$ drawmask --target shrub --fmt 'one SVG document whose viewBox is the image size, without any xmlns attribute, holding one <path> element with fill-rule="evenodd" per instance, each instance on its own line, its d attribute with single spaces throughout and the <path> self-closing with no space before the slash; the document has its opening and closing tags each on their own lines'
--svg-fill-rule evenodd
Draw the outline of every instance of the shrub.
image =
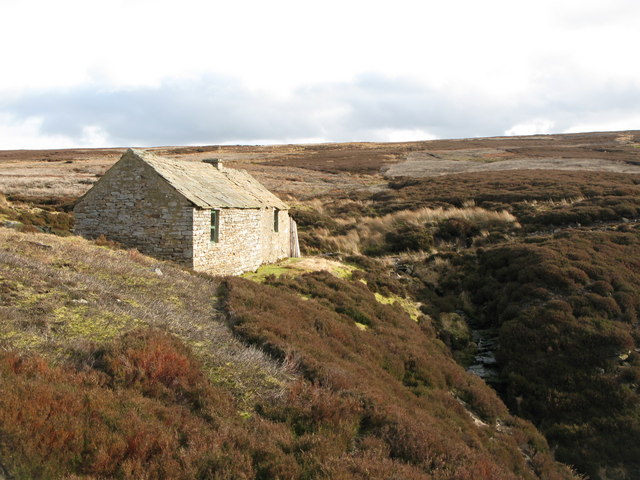
<svg viewBox="0 0 640 480">
<path fill-rule="evenodd" d="M 226 452 L 221 447 L 225 441 L 233 445 L 234 439 L 228 428 L 221 430 L 181 406 L 144 397 L 138 391 L 126 388 L 108 388 L 108 376 L 94 371 L 77 372 L 65 367 L 51 367 L 40 358 L 25 358 L 5 353 L 0 359 L 0 384 L 3 394 L 0 399 L 0 454 L 11 474 L 18 478 L 63 478 L 73 473 L 93 477 L 144 478 L 198 478 L 209 461 L 226 462 L 232 466 L 222 478 L 240 478 L 252 475 L 251 464 L 240 450 Z"/>
<path fill-rule="evenodd" d="M 160 400 L 166 403 L 184 405 L 196 412 L 205 412 L 209 416 L 229 415 L 232 409 L 227 396 L 216 394 L 203 374 L 200 366 L 183 344 L 174 337 L 157 330 L 135 330 L 126 334 L 99 353 L 96 367 L 105 372 L 111 379 L 109 383 L 113 388 L 133 389 L 141 392 L 144 396 Z"/>
<path fill-rule="evenodd" d="M 439 224 L 436 236 L 446 241 L 451 241 L 461 239 L 466 241 L 479 233 L 479 227 L 464 219 L 450 218 Z"/>
<path fill-rule="evenodd" d="M 401 222 L 395 225 L 394 229 L 385 235 L 386 250 L 396 253 L 406 251 L 425 251 L 430 249 L 433 244 L 433 238 L 429 228 L 423 226 L 415 225 L 404 222 Z"/>
<path fill-rule="evenodd" d="M 305 381 L 294 384 L 285 404 L 260 404 L 258 412 L 270 420 L 291 426 L 305 455 L 302 470 L 317 475 L 327 470 L 335 478 L 352 478 L 360 469 L 361 455 L 386 478 L 398 471 L 406 472 L 406 478 L 492 478 L 532 478 L 515 443 L 500 435 L 492 440 L 474 426 L 471 415 L 450 392 L 465 400 L 470 411 L 491 424 L 499 418 L 511 421 L 507 410 L 494 393 L 479 379 L 467 373 L 450 358 L 426 320 L 418 324 L 396 306 L 379 304 L 368 287 L 360 282 L 338 279 L 323 271 L 294 277 L 268 278 L 265 286 L 237 278 L 226 278 L 222 286 L 225 305 L 233 330 L 246 341 L 260 346 L 281 359 L 294 359 Z M 566 478 L 574 478 L 566 469 L 560 467 L 548 474 Z M 548 446 L 541 444 L 530 452 L 548 456 Z M 533 442 L 530 432 L 518 427 L 524 443 Z M 355 325 L 365 315 L 369 329 L 363 332 Z M 507 454 L 494 456 L 497 441 Z"/>
<path fill-rule="evenodd" d="M 494 325 L 500 327 L 497 357 L 506 383 L 504 397 L 512 409 L 537 423 L 552 442 L 558 444 L 558 458 L 574 465 L 593 478 L 601 478 L 598 472 L 620 467 L 628 473 L 640 468 L 637 460 L 640 451 L 631 445 L 622 453 L 611 445 L 618 445 L 618 419 L 639 416 L 640 394 L 625 383 L 634 376 L 628 372 L 639 363 L 628 354 L 636 348 L 639 335 L 636 325 L 629 323 L 630 319 L 637 318 L 638 298 L 629 292 L 640 290 L 640 238 L 625 232 L 588 232 L 570 231 L 536 244 L 516 243 L 480 252 L 477 265 L 468 262 L 464 268 L 468 269 L 457 286 L 464 284 L 478 308 Z M 624 431 L 629 445 L 640 444 L 640 425 L 631 421 Z"/>
</svg>

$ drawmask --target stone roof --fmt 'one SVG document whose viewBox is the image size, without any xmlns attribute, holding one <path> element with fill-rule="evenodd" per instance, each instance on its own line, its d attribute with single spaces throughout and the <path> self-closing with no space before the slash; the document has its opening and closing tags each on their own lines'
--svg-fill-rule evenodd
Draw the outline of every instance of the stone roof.
<svg viewBox="0 0 640 480">
<path fill-rule="evenodd" d="M 125 155 L 133 155 L 150 166 L 163 178 L 181 194 L 195 205 L 202 208 L 256 208 L 273 207 L 285 210 L 289 207 L 244 170 L 225 168 L 219 169 L 211 163 L 177 160 L 159 156 L 147 151 L 129 149 Z"/>
</svg>

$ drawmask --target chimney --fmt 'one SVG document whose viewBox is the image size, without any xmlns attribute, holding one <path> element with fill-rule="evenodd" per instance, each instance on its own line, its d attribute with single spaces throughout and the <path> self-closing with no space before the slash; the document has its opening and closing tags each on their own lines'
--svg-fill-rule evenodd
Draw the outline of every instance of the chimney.
<svg viewBox="0 0 640 480">
<path fill-rule="evenodd" d="M 211 158 L 209 159 L 203 159 L 202 161 L 206 163 L 210 164 L 214 167 L 219 170 L 223 170 L 223 162 L 221 159 L 215 158 Z"/>
</svg>

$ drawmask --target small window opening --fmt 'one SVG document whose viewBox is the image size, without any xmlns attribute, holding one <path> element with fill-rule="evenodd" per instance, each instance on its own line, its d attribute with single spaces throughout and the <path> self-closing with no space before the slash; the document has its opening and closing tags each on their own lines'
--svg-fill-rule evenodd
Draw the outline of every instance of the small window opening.
<svg viewBox="0 0 640 480">
<path fill-rule="evenodd" d="M 274 232 L 278 232 L 279 230 L 279 211 L 278 209 L 274 209 Z"/>
<path fill-rule="evenodd" d="M 219 210 L 211 210 L 211 220 L 210 241 L 213 243 L 217 243 L 219 240 Z"/>
</svg>

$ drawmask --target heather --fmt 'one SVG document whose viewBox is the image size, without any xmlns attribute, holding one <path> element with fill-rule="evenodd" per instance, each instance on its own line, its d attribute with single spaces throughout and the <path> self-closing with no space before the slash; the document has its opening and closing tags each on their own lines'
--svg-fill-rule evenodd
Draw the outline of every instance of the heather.
<svg viewBox="0 0 640 480">
<path fill-rule="evenodd" d="M 499 346 L 497 353 L 504 385 L 503 397 L 513 412 L 535 422 L 553 445 L 557 445 L 557 458 L 574 465 L 593 478 L 602 478 L 620 470 L 629 478 L 639 475 L 640 441 L 640 394 L 638 390 L 640 367 L 638 318 L 640 281 L 640 239 L 637 228 L 627 231 L 603 232 L 568 231 L 534 243 L 517 243 L 488 249 L 478 255 L 477 264 L 469 264 L 466 278 L 462 283 L 476 307 L 477 320 L 499 331 Z"/>
<path fill-rule="evenodd" d="M 95 243 L 76 237 L 63 238 L 52 235 L 18 232 L 2 227 L 0 236 L 0 348 L 26 354 L 38 353 L 50 359 L 83 365 L 90 361 L 92 350 L 109 344 L 122 334 L 140 328 L 158 328 L 183 339 L 197 354 L 214 381 L 224 385 L 245 402 L 250 403 L 254 397 L 279 395 L 283 384 L 288 378 L 288 373 L 258 350 L 245 347 L 219 320 L 219 312 L 216 308 L 218 285 L 212 278 L 190 272 L 178 266 L 142 255 L 138 251 L 113 248 L 113 243 L 98 239 Z"/>
<path fill-rule="evenodd" d="M 570 467 L 594 480 L 625 480 L 640 477 L 638 312 L 640 308 L 640 178 L 635 174 L 591 171 L 525 170 L 450 173 L 461 165 L 489 165 L 515 159 L 554 159 L 560 169 L 562 158 L 602 160 L 623 167 L 637 163 L 638 149 L 634 135 L 595 134 L 550 138 L 478 139 L 390 145 L 366 144 L 274 147 L 196 147 L 168 152 L 180 156 L 214 151 L 251 170 L 292 204 L 306 258 L 266 265 L 242 278 L 215 278 L 147 257 L 104 238 L 91 242 L 70 236 L 72 200 L 51 188 L 25 190 L 19 185 L 40 179 L 14 177 L 13 193 L 0 203 L 0 239 L 0 478 L 203 478 L 311 479 L 316 478 L 452 479 L 579 478 Z M 423 160 L 423 169 L 449 162 L 449 174 L 427 178 L 383 177 L 378 171 L 403 162 L 408 158 Z M 49 165 L 76 171 L 81 186 L 105 169 L 75 158 L 66 164 L 66 152 Z M 495 362 L 481 379 L 465 370 L 476 367 L 486 339 Z"/>
<path fill-rule="evenodd" d="M 1 229 L 2 330 L 0 364 L 0 469 L 12 478 L 258 478 L 363 478 L 454 479 L 577 478 L 569 469 L 555 461 L 546 442 L 532 425 L 510 414 L 492 390 L 453 361 L 447 347 L 438 340 L 429 317 L 409 316 L 404 287 L 365 257 L 354 257 L 350 277 L 342 279 L 325 272 L 264 277 L 264 284 L 238 278 L 217 281 L 109 244 Z"/>
<path fill-rule="evenodd" d="M 394 282 L 423 304 L 422 310 L 432 318 L 436 334 L 462 366 L 472 365 L 478 344 L 473 332 L 486 330 L 495 339 L 496 373 L 486 377 L 513 413 L 533 421 L 544 434 L 559 458 L 594 479 L 638 477 L 638 439 L 638 316 L 640 283 L 639 232 L 637 222 L 640 217 L 640 180 L 638 176 L 604 172 L 521 170 L 488 174 L 468 173 L 423 179 L 397 179 L 390 182 L 391 189 L 369 196 L 357 194 L 308 203 L 301 222 L 302 240 L 307 251 L 364 253 L 368 255 L 367 275 L 379 268 L 386 269 Z M 371 254 L 381 258 L 376 266 Z"/>
<path fill-rule="evenodd" d="M 285 410 L 269 407 L 258 410 L 264 415 L 279 422 L 294 422 L 294 431 L 303 437 L 315 437 L 317 442 L 325 442 L 319 436 L 331 431 L 326 449 L 341 457 L 354 448 L 370 456 L 372 464 L 379 464 L 372 452 L 384 452 L 384 462 L 399 462 L 417 478 L 571 478 L 572 473 L 552 461 L 546 442 L 525 423 L 509 414 L 494 392 L 478 378 L 466 372 L 453 361 L 446 346 L 438 341 L 431 321 L 424 316 L 417 322 L 398 306 L 380 303 L 366 285 L 358 280 L 344 280 L 323 272 L 305 274 L 296 278 L 285 276 L 267 278 L 267 286 L 231 277 L 224 282 L 225 303 L 233 330 L 243 339 L 262 348 L 275 357 L 294 364 L 312 391 L 304 394 L 323 405 L 312 406 L 309 419 L 296 419 L 300 399 L 292 398 Z"/>
</svg>

